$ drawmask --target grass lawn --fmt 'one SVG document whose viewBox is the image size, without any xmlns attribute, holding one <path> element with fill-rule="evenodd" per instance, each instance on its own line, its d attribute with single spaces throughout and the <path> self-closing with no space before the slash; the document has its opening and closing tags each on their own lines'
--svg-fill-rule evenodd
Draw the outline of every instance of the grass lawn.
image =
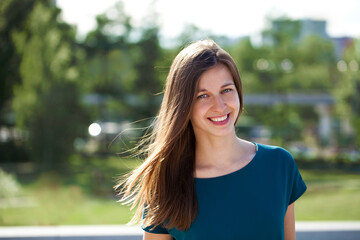
<svg viewBox="0 0 360 240">
<path fill-rule="evenodd" d="M 129 159 L 112 158 L 106 159 L 86 159 L 86 165 L 82 159 L 74 158 L 71 163 L 77 171 L 71 176 L 55 176 L 48 174 L 40 178 L 35 182 L 24 185 L 23 195 L 30 203 L 27 207 L 5 208 L 0 208 L 0 225 L 5 226 L 28 225 L 74 225 L 97 224 L 126 224 L 130 219 L 132 215 L 128 207 L 116 202 L 116 198 L 112 188 L 115 182 L 115 177 L 129 171 L 140 162 Z M 308 187 L 307 191 L 296 203 L 296 221 L 319 220 L 323 221 L 330 220 L 360 220 L 360 174 L 334 170 L 306 170 L 302 169 L 301 173 Z"/>
<path fill-rule="evenodd" d="M 62 176 L 52 173 L 47 173 L 40 177 L 37 181 L 23 185 L 23 193 L 21 197 L 24 201 L 29 202 L 28 206 L 21 207 L 21 203 L 19 207 L 3 208 L 0 205 L 0 226 L 41 225 L 74 225 L 97 224 L 125 224 L 130 220 L 132 213 L 128 207 L 124 206 L 117 202 L 118 197 L 113 189 L 117 178 L 123 174 L 128 172 L 139 164 L 139 161 L 131 159 L 124 159 L 115 157 L 107 159 L 82 159 L 78 157 L 73 157 L 71 165 L 74 174 L 67 176 Z"/>
<path fill-rule="evenodd" d="M 360 220 L 360 173 L 348 173 L 343 171 L 307 170 L 301 170 L 302 176 L 308 187 L 307 191 L 296 203 L 296 219 L 304 221 L 311 220 L 331 220 L 335 221 L 342 220 Z"/>
<path fill-rule="evenodd" d="M 16 208 L 0 209 L 0 225 L 10 226 L 11 225 L 67 225 L 90 224 L 124 224 L 130 219 L 131 215 L 129 208 L 116 202 L 116 199 L 89 197 L 84 194 L 80 188 L 73 186 L 68 187 L 63 187 L 59 189 L 45 189 L 32 191 L 32 198 L 34 202 L 34 206 Z"/>
</svg>

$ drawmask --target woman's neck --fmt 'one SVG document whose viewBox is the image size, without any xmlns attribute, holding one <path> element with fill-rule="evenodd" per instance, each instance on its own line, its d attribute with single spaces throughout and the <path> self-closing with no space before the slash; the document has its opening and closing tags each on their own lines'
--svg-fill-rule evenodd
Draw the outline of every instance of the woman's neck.
<svg viewBox="0 0 360 240">
<path fill-rule="evenodd" d="M 200 139 L 196 139 L 196 153 L 195 157 L 196 161 L 196 166 L 201 168 L 202 167 L 225 167 L 232 164 L 238 157 L 239 150 L 241 149 L 241 140 L 236 137 L 235 133 L 225 137 L 219 137 Z"/>
<path fill-rule="evenodd" d="M 231 173 L 240 169 L 244 167 L 251 162 L 255 156 L 256 152 L 256 147 L 253 143 L 237 138 L 235 134 L 232 138 L 222 138 L 216 141 L 208 139 L 203 141 L 199 141 L 197 140 L 196 144 L 194 177 L 199 178 L 204 178 L 215 177 L 225 175 Z"/>
<path fill-rule="evenodd" d="M 214 177 L 224 175 L 232 172 L 236 170 L 240 169 L 248 164 L 254 157 L 256 153 L 256 147 L 253 143 L 237 138 L 234 132 L 234 135 L 220 138 L 216 139 L 217 138 L 196 139 L 195 168 L 194 176 L 200 178 L 205 177 Z"/>
</svg>

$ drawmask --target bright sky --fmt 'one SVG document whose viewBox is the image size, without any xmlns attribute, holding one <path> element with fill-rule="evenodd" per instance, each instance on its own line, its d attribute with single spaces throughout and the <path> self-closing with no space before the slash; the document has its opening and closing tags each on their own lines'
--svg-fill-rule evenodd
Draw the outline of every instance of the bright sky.
<svg viewBox="0 0 360 240">
<path fill-rule="evenodd" d="M 215 34 L 224 35 L 231 37 L 251 36 L 252 38 L 256 38 L 266 26 L 266 17 L 273 17 L 286 16 L 292 19 L 309 18 L 327 20 L 327 31 L 330 36 L 334 37 L 345 36 L 360 37 L 360 0 L 342 0 L 338 1 L 324 0 L 250 0 L 246 1 L 236 0 L 159 0 L 123 0 L 126 13 L 132 17 L 135 25 L 139 25 L 145 16 L 148 9 L 153 8 L 158 13 L 161 29 L 161 35 L 167 38 L 174 38 L 182 32 L 185 23 L 191 23 L 204 30 L 208 30 Z M 63 19 L 70 24 L 76 24 L 80 36 L 84 36 L 88 31 L 95 28 L 95 16 L 109 10 L 118 0 L 56 0 L 57 4 L 62 10 Z"/>
</svg>

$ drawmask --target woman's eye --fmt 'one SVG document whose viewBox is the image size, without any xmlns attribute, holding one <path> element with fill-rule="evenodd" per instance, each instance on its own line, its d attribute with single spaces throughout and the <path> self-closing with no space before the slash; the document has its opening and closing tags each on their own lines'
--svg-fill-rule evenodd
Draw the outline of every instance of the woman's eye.
<svg viewBox="0 0 360 240">
<path fill-rule="evenodd" d="M 206 98 L 208 96 L 205 94 L 201 94 L 203 95 L 200 95 L 196 98 L 201 99 Z"/>
<path fill-rule="evenodd" d="M 231 92 L 233 90 L 229 88 L 228 89 L 224 89 L 223 92 L 224 93 Z"/>
</svg>

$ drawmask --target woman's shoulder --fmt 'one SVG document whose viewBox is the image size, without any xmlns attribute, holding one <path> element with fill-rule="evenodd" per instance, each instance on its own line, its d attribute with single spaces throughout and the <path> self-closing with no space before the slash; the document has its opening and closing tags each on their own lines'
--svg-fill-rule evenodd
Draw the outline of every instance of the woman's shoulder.
<svg viewBox="0 0 360 240">
<path fill-rule="evenodd" d="M 259 143 L 255 143 L 257 146 L 258 150 L 261 154 L 264 157 L 275 158 L 279 159 L 283 159 L 293 161 L 293 158 L 290 152 L 284 148 L 279 146 L 273 145 L 263 144 Z"/>
<path fill-rule="evenodd" d="M 258 148 L 260 148 L 264 151 L 270 152 L 273 153 L 283 153 L 283 154 L 285 153 L 290 154 L 289 151 L 282 147 L 281 146 L 273 145 L 266 144 L 254 142 L 254 144 L 256 144 Z"/>
</svg>

